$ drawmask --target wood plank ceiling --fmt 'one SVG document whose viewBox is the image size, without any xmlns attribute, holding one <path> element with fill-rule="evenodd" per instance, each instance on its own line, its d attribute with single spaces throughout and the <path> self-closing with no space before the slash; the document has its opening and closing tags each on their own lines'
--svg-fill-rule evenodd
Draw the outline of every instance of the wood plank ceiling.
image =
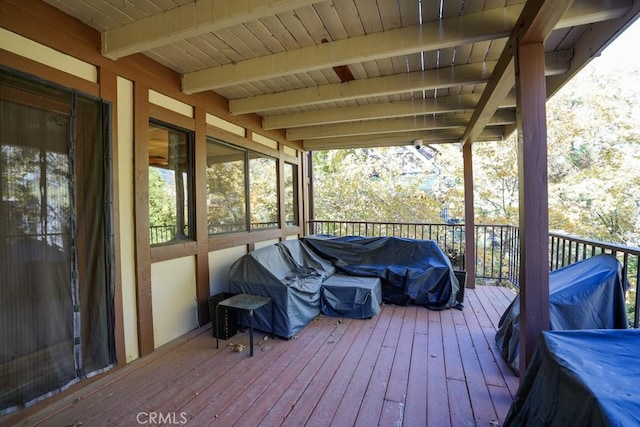
<svg viewBox="0 0 640 427">
<path fill-rule="evenodd" d="M 491 109 L 481 99 L 489 81 L 514 27 L 525 7 L 522 0 L 197 0 L 45 0 L 102 33 L 104 56 L 115 59 L 140 52 L 181 74 L 185 94 L 213 90 L 229 100 L 229 112 L 234 115 L 254 113 L 262 116 L 264 129 L 285 129 L 288 140 L 301 140 L 306 150 L 411 144 L 416 138 L 428 143 L 495 140 L 503 138 L 516 128 L 516 94 L 508 89 L 491 98 Z M 639 16 L 638 0 L 575 0 L 545 41 L 547 92 L 549 97 Z M 474 112 L 479 104 L 484 110 Z"/>
</svg>

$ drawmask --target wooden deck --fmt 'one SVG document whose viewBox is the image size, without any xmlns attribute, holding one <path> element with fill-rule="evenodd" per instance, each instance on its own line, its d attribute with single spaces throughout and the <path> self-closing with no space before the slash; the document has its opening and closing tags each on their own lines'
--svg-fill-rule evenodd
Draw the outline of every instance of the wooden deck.
<svg viewBox="0 0 640 427">
<path fill-rule="evenodd" d="M 202 426 L 209 425 L 232 426 L 329 426 L 490 426 L 502 424 L 518 385 L 518 379 L 503 362 L 493 341 L 499 317 L 514 295 L 507 288 L 480 286 L 466 292 L 464 310 L 430 311 L 422 307 L 398 307 L 386 305 L 379 315 L 365 321 L 319 316 L 294 339 L 263 339 L 266 335 L 258 331 L 254 358 L 248 358 L 248 349 L 235 353 L 229 343 L 248 343 L 248 332 L 238 334 L 216 349 L 209 324 L 118 370 L 60 399 L 45 405 L 22 421 L 19 425 L 74 426 L 160 424 Z"/>
</svg>

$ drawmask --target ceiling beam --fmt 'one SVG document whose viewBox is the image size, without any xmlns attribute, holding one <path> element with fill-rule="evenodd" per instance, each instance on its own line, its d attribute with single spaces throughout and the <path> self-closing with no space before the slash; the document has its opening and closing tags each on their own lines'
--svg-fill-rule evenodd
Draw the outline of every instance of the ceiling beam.
<svg viewBox="0 0 640 427">
<path fill-rule="evenodd" d="M 121 26 L 102 33 L 102 53 L 105 57 L 115 60 L 122 57 L 152 49 L 160 46 L 244 23 L 253 21 L 276 14 L 322 2 L 328 0 L 236 0 L 230 1 L 208 0 L 198 0 Z"/>
<path fill-rule="evenodd" d="M 411 131 L 459 128 L 465 128 L 471 115 L 470 113 L 451 113 L 447 114 L 417 116 L 412 118 L 388 119 L 369 121 L 350 122 L 346 123 L 287 129 L 286 134 L 287 140 L 306 140 L 322 138 L 403 132 Z M 490 121 L 490 125 L 506 125 L 516 123 L 515 108 L 506 110 L 499 110 Z"/>
<path fill-rule="evenodd" d="M 573 3 L 562 17 L 555 28 L 565 28 L 601 22 L 619 18 L 626 14 L 633 4 L 633 0 L 616 0 L 612 1 L 602 0 L 576 0 Z"/>
<path fill-rule="evenodd" d="M 488 81 L 496 61 L 487 61 L 408 73 L 365 79 L 356 80 L 344 83 L 331 84 L 239 99 L 229 101 L 229 113 L 234 114 L 242 114 L 303 106 L 336 101 L 388 95 L 426 90 L 432 90 L 462 85 L 481 83 Z"/>
<path fill-rule="evenodd" d="M 412 116 L 417 115 L 435 114 L 462 111 L 471 111 L 477 107 L 481 94 L 469 94 L 453 96 L 385 103 L 373 104 L 317 110 L 290 114 L 264 117 L 262 123 L 264 130 L 300 127 L 334 123 L 341 123 L 353 121 Z M 499 108 L 515 107 L 516 103 L 515 93 L 501 100 Z"/>
<path fill-rule="evenodd" d="M 640 2 L 617 2 L 608 12 L 608 19 L 591 24 L 589 28 L 589 37 L 584 37 L 577 41 L 573 49 L 556 51 L 559 56 L 556 63 L 562 68 L 563 59 L 569 61 L 569 70 L 549 74 L 549 57 L 547 53 L 547 77 L 546 81 L 547 99 L 551 97 L 568 82 L 594 58 L 600 55 L 607 45 L 626 29 L 640 14 Z M 570 13 L 580 5 L 585 10 L 590 2 L 583 0 L 575 3 L 564 16 L 563 20 L 567 19 Z M 517 128 L 515 124 L 505 126 L 505 137 L 511 135 Z M 623 12 L 629 4 L 630 8 Z M 590 3 L 600 3 L 596 1 Z"/>
<path fill-rule="evenodd" d="M 511 92 L 515 83 L 515 76 L 514 59 L 512 54 L 510 45 L 507 45 L 504 50 L 499 60 L 493 75 L 487 84 L 483 92 L 477 107 L 472 116 L 462 137 L 463 141 L 474 141 L 479 135 L 488 122 L 503 101 L 504 97 Z"/>
<path fill-rule="evenodd" d="M 182 78 L 182 90 L 188 94 L 304 72 L 329 68 L 342 65 L 465 45 L 477 42 L 508 37 L 523 8 L 523 4 L 518 4 L 460 16 L 427 22 L 420 25 L 401 28 L 349 38 L 245 60 L 234 64 L 226 64 L 184 74 Z M 586 24 L 595 19 L 602 19 L 605 14 L 609 19 L 628 10 L 629 0 L 577 0 L 577 10 L 570 12 L 566 22 L 558 20 L 555 28 L 563 28 L 577 23 Z M 581 7 L 582 2 L 586 2 L 592 7 L 586 9 Z M 600 9 L 595 8 L 594 4 L 600 4 Z"/>
<path fill-rule="evenodd" d="M 575 59 L 571 61 L 570 69 L 567 72 L 569 76 L 554 76 L 547 78 L 547 98 L 551 97 L 555 93 L 568 82 L 585 66 L 594 58 L 600 55 L 607 45 L 630 26 L 637 18 L 640 13 L 640 2 L 636 1 L 626 13 L 616 19 L 603 21 L 590 25 L 587 36 L 581 38 L 576 42 L 572 55 Z"/>
<path fill-rule="evenodd" d="M 232 100 L 229 101 L 229 112 L 234 115 L 269 111 L 337 101 L 342 101 L 360 98 L 382 96 L 426 90 L 432 90 L 470 84 L 487 83 L 497 61 L 485 61 L 408 73 L 352 81 L 344 83 L 338 83 L 298 89 Z M 561 74 L 569 70 L 572 53 L 570 49 L 548 52 L 546 56 L 547 76 Z"/>
<path fill-rule="evenodd" d="M 306 151 L 373 147 L 412 145 L 413 141 L 417 139 L 422 140 L 423 144 L 448 143 L 457 143 L 461 141 L 462 129 L 457 130 L 449 129 L 444 130 L 419 131 L 390 134 L 383 134 L 365 135 L 350 137 L 328 138 L 305 140 L 303 142 L 303 149 Z M 503 131 L 501 127 L 487 127 L 481 134 L 479 141 L 496 141 L 503 139 Z"/>
<path fill-rule="evenodd" d="M 513 51 L 516 44 L 528 41 L 544 41 L 571 5 L 574 0 L 557 0 L 553 1 L 547 0 L 531 0 L 526 3 L 522 13 L 499 59 L 493 74 L 486 86 L 479 103 L 472 116 L 462 138 L 467 143 L 473 143 L 478 138 L 490 119 L 494 115 L 505 96 L 512 91 L 515 81 L 515 71 Z"/>
<path fill-rule="evenodd" d="M 182 90 L 188 94 L 298 73 L 330 68 L 335 66 L 367 61 L 469 44 L 508 36 L 522 9 L 522 5 L 514 5 L 425 23 L 420 25 L 398 28 L 357 37 L 353 37 L 246 60 L 233 64 L 227 64 L 189 73 L 183 75 Z"/>
</svg>

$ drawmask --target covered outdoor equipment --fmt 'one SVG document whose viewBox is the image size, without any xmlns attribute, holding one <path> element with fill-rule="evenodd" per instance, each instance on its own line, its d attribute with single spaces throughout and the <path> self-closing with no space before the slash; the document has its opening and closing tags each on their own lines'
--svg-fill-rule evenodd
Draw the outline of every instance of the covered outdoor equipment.
<svg viewBox="0 0 640 427">
<path fill-rule="evenodd" d="M 624 296 L 626 281 L 623 279 L 621 265 L 613 255 L 602 254 L 578 262 L 551 272 L 549 278 L 550 330 L 609 329 L 626 329 L 628 325 Z M 505 361 L 517 374 L 519 370 L 519 324 L 520 300 L 518 295 L 501 317 L 495 340 Z"/>
<path fill-rule="evenodd" d="M 640 425 L 640 400 L 637 395 L 640 382 L 640 366 L 637 362 L 637 356 L 640 352 L 640 330 L 581 330 L 577 331 L 551 331 L 543 332 L 528 368 L 503 426 L 636 426 Z"/>
<path fill-rule="evenodd" d="M 379 277 L 382 281 L 383 301 L 399 305 L 405 305 L 412 303 L 436 310 L 450 308 L 456 305 L 456 297 L 459 285 L 448 257 L 434 241 L 391 237 L 362 237 L 356 236 L 338 237 L 315 235 L 302 240 L 321 256 L 331 261 L 340 273 L 358 276 Z"/>
</svg>

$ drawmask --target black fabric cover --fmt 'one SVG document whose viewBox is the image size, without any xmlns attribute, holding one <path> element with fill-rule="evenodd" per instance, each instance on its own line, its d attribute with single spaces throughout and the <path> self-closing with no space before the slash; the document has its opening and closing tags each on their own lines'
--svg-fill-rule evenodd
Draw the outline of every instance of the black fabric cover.
<svg viewBox="0 0 640 427">
<path fill-rule="evenodd" d="M 550 330 L 601 329 L 626 329 L 628 325 L 625 303 L 621 265 L 613 255 L 603 254 L 583 260 L 550 273 L 549 279 L 550 301 Z M 517 296 L 502 316 L 495 339 L 503 357 L 517 375 L 519 371 L 519 296 Z"/>
<path fill-rule="evenodd" d="M 275 311 L 274 315 L 275 333 L 284 338 L 291 338 L 309 322 L 320 313 L 320 287 L 323 281 L 336 271 L 329 262 L 320 258 L 298 240 L 292 240 L 260 248 L 243 256 L 233 263 L 230 269 L 230 293 L 246 293 L 271 297 L 274 302 Z M 256 310 L 254 314 L 254 328 L 266 331 L 271 331 L 271 314 L 269 305 Z"/>
<path fill-rule="evenodd" d="M 637 357 L 640 352 L 640 330 L 582 330 L 578 331 L 550 331 L 542 333 L 532 359 L 506 418 L 504 426 L 592 426 L 640 426 L 640 400 L 637 395 L 640 382 L 640 367 Z"/>
<path fill-rule="evenodd" d="M 321 296 L 320 300 L 322 313 L 326 315 L 360 319 L 370 318 L 379 313 L 382 300 L 382 295 L 381 282 L 379 278 L 369 277 L 350 276 L 341 274 L 335 274 L 323 282 L 321 289 Z"/>
<path fill-rule="evenodd" d="M 382 281 L 383 301 L 399 305 L 405 305 L 411 302 L 432 309 L 438 310 L 453 307 L 456 303 L 455 299 L 459 286 L 449 259 L 434 241 L 410 239 L 394 237 L 374 237 L 368 238 L 356 236 L 338 237 L 315 235 L 302 240 L 321 256 L 331 261 L 341 273 L 358 276 L 379 277 Z"/>
<path fill-rule="evenodd" d="M 0 73 L 0 416 L 29 406 L 82 380 L 110 368 L 115 362 L 114 270 L 111 220 L 110 109 L 104 102 L 2 69 Z"/>
</svg>

